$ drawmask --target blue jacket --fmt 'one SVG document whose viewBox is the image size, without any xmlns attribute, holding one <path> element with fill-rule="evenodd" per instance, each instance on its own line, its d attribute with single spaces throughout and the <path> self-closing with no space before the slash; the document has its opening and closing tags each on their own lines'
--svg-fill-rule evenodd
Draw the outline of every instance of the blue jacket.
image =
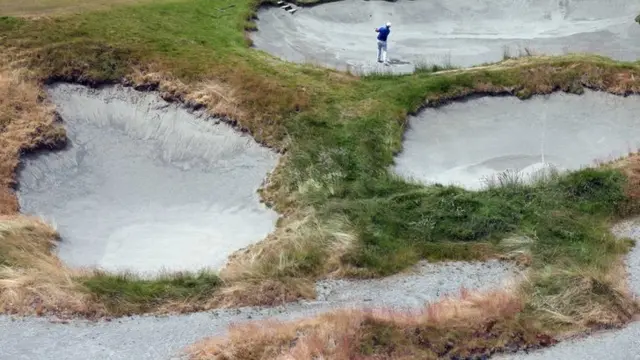
<svg viewBox="0 0 640 360">
<path fill-rule="evenodd" d="M 383 41 L 387 41 L 387 38 L 391 31 L 390 28 L 386 27 L 387 26 L 383 26 L 378 29 L 378 34 L 377 39 Z"/>
</svg>

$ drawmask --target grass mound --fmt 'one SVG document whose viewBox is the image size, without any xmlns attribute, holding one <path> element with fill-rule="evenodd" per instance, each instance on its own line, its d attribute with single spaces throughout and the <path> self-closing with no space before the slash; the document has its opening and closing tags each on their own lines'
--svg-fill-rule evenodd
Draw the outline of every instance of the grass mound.
<svg viewBox="0 0 640 360">
<path fill-rule="evenodd" d="M 288 323 L 272 321 L 231 327 L 229 337 L 204 339 L 187 349 L 191 360 L 263 359 L 293 359 L 300 360 L 314 358 L 341 359 L 365 358 L 386 359 L 403 359 L 482 358 L 501 350 L 550 345 L 554 341 L 529 325 L 519 315 L 523 305 L 517 297 L 510 293 L 502 292 L 480 295 L 463 291 L 460 300 L 448 299 L 429 305 L 416 312 L 344 310 L 324 315 L 314 319 Z"/>
<path fill-rule="evenodd" d="M 172 302 L 205 302 L 212 297 L 221 284 L 219 276 L 208 272 L 201 272 L 196 274 L 186 273 L 169 274 L 151 279 L 142 279 L 132 274 L 113 274 L 98 272 L 80 281 L 87 289 L 91 293 L 97 296 L 101 303 L 105 305 L 108 310 L 115 313 L 136 313 L 149 311 L 164 305 L 168 305 Z"/>
</svg>

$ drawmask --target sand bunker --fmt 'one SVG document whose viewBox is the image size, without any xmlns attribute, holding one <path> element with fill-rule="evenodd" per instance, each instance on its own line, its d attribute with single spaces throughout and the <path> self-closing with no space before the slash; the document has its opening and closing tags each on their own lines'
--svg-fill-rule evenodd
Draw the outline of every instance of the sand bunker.
<svg viewBox="0 0 640 360">
<path fill-rule="evenodd" d="M 19 198 L 23 212 L 41 216 L 57 225 L 63 239 L 59 247 L 59 256 L 71 266 L 96 266 L 112 271 L 127 269 L 144 273 L 162 270 L 195 270 L 205 267 L 220 268 L 231 252 L 263 239 L 274 228 L 278 215 L 261 204 L 256 191 L 277 161 L 277 155 L 256 143 L 250 136 L 241 135 L 229 126 L 210 118 L 201 118 L 181 107 L 168 104 L 155 94 L 137 92 L 129 88 L 113 87 L 96 90 L 74 85 L 60 84 L 49 88 L 49 93 L 65 123 L 71 145 L 63 151 L 27 157 L 19 176 Z"/>
<path fill-rule="evenodd" d="M 293 62 L 313 62 L 343 70 L 349 67 L 357 71 L 386 70 L 397 72 L 411 72 L 416 64 L 450 64 L 458 66 L 469 66 L 502 60 L 505 50 L 513 56 L 526 52 L 527 48 L 537 53 L 552 55 L 574 52 L 586 52 L 604 55 L 620 60 L 634 60 L 640 57 L 640 27 L 633 20 L 640 10 L 640 2 L 624 0 L 599 1 L 595 0 L 493 0 L 466 1 L 462 0 L 406 1 L 388 2 L 380 0 L 346 0 L 307 8 L 300 8 L 293 14 L 279 8 L 265 8 L 258 13 L 258 31 L 253 34 L 254 43 L 257 48 Z M 391 66 L 386 67 L 376 62 L 376 35 L 373 29 L 384 24 L 387 20 L 392 22 L 392 31 L 388 43 Z"/>
<path fill-rule="evenodd" d="M 557 93 L 546 96 L 536 96 L 531 99 L 522 101 L 514 97 L 488 97 L 455 103 L 440 108 L 424 110 L 417 116 L 410 119 L 402 151 L 395 160 L 394 171 L 404 177 L 426 183 L 454 184 L 470 189 L 479 189 L 485 186 L 488 179 L 495 179 L 497 174 L 507 171 L 526 181 L 536 178 L 535 173 L 546 168 L 554 168 L 560 171 L 577 169 L 624 155 L 640 148 L 640 140 L 637 135 L 640 128 L 640 97 L 620 97 L 604 93 L 588 91 L 583 95 Z"/>
</svg>

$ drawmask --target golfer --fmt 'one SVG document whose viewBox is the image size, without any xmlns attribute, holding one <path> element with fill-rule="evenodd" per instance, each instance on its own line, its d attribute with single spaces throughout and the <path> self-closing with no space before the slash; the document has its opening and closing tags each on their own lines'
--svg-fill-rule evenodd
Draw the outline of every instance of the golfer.
<svg viewBox="0 0 640 360">
<path fill-rule="evenodd" d="M 383 26 L 374 30 L 378 33 L 377 38 L 377 47 L 378 45 L 377 60 L 379 62 L 383 62 L 387 65 L 387 39 L 391 31 L 390 27 L 392 23 L 388 22 Z"/>
</svg>

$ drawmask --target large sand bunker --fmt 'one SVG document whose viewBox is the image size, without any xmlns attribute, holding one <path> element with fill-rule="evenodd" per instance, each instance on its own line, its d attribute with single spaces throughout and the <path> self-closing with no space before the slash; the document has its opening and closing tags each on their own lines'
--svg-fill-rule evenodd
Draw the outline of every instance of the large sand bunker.
<svg viewBox="0 0 640 360">
<path fill-rule="evenodd" d="M 75 85 L 60 84 L 49 88 L 49 93 L 65 123 L 71 145 L 62 151 L 27 157 L 19 176 L 19 198 L 23 212 L 39 215 L 57 225 L 63 239 L 59 247 L 59 256 L 71 266 L 94 266 L 113 271 L 129 269 L 140 273 L 154 272 L 160 270 L 196 270 L 204 267 L 217 268 L 222 267 L 230 253 L 262 239 L 274 228 L 278 215 L 260 203 L 256 191 L 270 170 L 276 165 L 277 155 L 256 143 L 250 136 L 241 135 L 229 126 L 209 118 L 201 118 L 177 105 L 170 105 L 153 93 L 142 93 L 118 86 L 97 90 Z"/>
<path fill-rule="evenodd" d="M 515 97 L 486 97 L 452 104 L 439 108 L 426 109 L 410 120 L 402 151 L 395 160 L 395 171 L 402 176 L 425 183 L 455 184 L 470 189 L 480 189 L 500 173 L 509 172 L 511 180 L 516 177 L 525 181 L 532 180 L 537 171 L 552 167 L 560 171 L 577 169 L 586 166 L 594 165 L 596 161 L 607 161 L 627 154 L 640 148 L 638 133 L 640 129 L 640 97 L 621 97 L 605 93 L 588 91 L 583 95 L 557 93 L 546 96 L 536 96 L 523 102 Z"/>
<path fill-rule="evenodd" d="M 572 52 L 586 52 L 604 55 L 620 60 L 634 60 L 640 57 L 640 27 L 633 21 L 640 9 L 640 2 L 625 0 L 494 0 L 408 1 L 388 2 L 380 0 L 346 0 L 307 8 L 301 8 L 293 14 L 279 8 L 265 8 L 258 13 L 258 31 L 253 34 L 254 46 L 290 61 L 316 63 L 344 70 L 349 67 L 355 70 L 367 72 L 373 69 L 407 72 L 413 71 L 415 65 L 428 63 L 444 65 L 469 66 L 502 60 L 506 48 L 512 56 L 526 53 L 526 49 L 550 55 Z M 384 24 L 387 20 L 392 22 L 392 30 L 389 40 L 390 68 L 376 63 L 376 35 L 373 29 Z"/>
</svg>

